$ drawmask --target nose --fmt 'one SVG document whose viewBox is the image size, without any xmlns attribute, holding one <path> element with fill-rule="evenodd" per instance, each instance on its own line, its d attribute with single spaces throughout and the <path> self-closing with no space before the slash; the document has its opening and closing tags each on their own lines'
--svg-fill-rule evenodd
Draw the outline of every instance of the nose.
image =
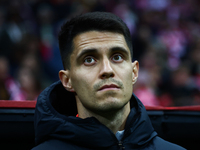
<svg viewBox="0 0 200 150">
<path fill-rule="evenodd" d="M 106 59 L 103 59 L 100 72 L 100 78 L 102 79 L 111 78 L 109 77 L 114 77 L 114 71 L 111 65 L 111 63 L 108 58 L 104 58 Z"/>
</svg>

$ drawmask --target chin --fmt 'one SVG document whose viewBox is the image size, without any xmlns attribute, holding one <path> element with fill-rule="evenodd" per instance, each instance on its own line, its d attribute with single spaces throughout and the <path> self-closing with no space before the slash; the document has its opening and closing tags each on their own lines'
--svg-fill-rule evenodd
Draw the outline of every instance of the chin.
<svg viewBox="0 0 200 150">
<path fill-rule="evenodd" d="M 96 109 L 103 112 L 116 111 L 121 109 L 129 102 L 127 101 L 123 101 L 119 99 L 113 98 L 114 97 L 103 100 L 103 102 L 99 103 L 97 107 L 99 107 Z"/>
</svg>

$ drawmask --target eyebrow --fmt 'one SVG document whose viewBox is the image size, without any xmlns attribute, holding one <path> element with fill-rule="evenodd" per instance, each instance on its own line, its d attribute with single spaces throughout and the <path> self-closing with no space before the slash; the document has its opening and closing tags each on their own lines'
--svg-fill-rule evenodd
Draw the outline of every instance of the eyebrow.
<svg viewBox="0 0 200 150">
<path fill-rule="evenodd" d="M 98 54 L 99 53 L 97 49 L 96 48 L 92 48 L 90 49 L 85 49 L 80 52 L 77 57 L 77 61 L 79 59 L 86 54 Z M 123 47 L 117 46 L 115 47 L 111 47 L 113 48 L 109 49 L 110 53 L 116 52 L 120 52 L 120 51 L 124 53 L 124 54 L 128 56 L 129 54 L 128 50 Z"/>
<path fill-rule="evenodd" d="M 129 55 L 129 51 L 123 47 L 117 46 L 116 47 L 112 47 L 110 51 L 112 52 L 116 52 L 114 51 L 118 52 L 122 52 L 128 56 Z"/>
<path fill-rule="evenodd" d="M 90 48 L 92 49 L 85 49 L 80 52 L 77 57 L 77 61 L 79 59 L 86 54 L 93 53 L 93 54 L 96 53 L 97 55 L 98 51 L 98 50 L 94 48 Z"/>
</svg>

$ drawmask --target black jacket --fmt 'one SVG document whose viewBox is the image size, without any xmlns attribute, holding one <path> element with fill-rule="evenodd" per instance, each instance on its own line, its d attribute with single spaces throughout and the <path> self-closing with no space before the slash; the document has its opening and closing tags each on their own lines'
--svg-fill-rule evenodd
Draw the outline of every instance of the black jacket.
<svg viewBox="0 0 200 150">
<path fill-rule="evenodd" d="M 60 81 L 58 81 L 47 88 L 42 92 L 38 98 L 35 113 L 35 136 L 36 146 L 33 150 L 87 150 L 114 150 L 123 149 L 128 150 L 132 149 L 149 150 L 183 150 L 184 148 L 168 142 L 158 137 L 152 126 L 144 106 L 137 97 L 133 95 L 130 101 L 131 105 L 131 111 L 126 122 L 124 135 L 121 141 L 118 141 L 116 137 L 111 130 L 102 124 L 94 117 L 83 119 L 76 117 L 77 111 L 75 98 L 72 93 L 66 91 L 62 85 Z"/>
</svg>

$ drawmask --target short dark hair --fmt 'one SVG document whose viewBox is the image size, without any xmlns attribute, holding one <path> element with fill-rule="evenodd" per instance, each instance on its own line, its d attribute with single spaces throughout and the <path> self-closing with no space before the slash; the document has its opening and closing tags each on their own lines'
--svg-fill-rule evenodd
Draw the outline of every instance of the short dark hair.
<svg viewBox="0 0 200 150">
<path fill-rule="evenodd" d="M 73 51 L 73 38 L 79 34 L 89 31 L 106 31 L 110 32 L 119 33 L 123 35 L 129 48 L 131 53 L 131 57 L 133 57 L 132 46 L 132 44 L 130 32 L 128 28 L 124 22 L 120 18 L 115 15 L 111 13 L 105 12 L 89 12 L 91 13 L 86 13 L 75 17 L 70 20 L 64 24 L 61 28 L 61 30 L 58 37 L 59 43 L 60 52 L 64 68 L 65 69 L 70 69 L 70 58 L 71 54 Z"/>
</svg>

